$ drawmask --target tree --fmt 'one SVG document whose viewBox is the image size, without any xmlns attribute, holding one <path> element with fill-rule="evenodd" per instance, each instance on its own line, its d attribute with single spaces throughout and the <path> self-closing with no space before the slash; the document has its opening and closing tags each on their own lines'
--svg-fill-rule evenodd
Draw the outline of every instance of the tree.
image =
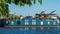
<svg viewBox="0 0 60 34">
<path fill-rule="evenodd" d="M 1 15 L 3 16 L 6 15 L 4 16 L 8 16 L 9 12 L 8 5 L 4 0 L 0 0 L 0 17 Z"/>
<path fill-rule="evenodd" d="M 24 6 L 26 4 L 30 6 L 32 5 L 32 1 L 35 5 L 36 1 L 37 0 L 0 0 L 0 15 L 4 15 L 8 16 L 9 12 L 8 6 L 8 2 L 9 4 L 13 3 L 17 5 Z M 38 0 L 39 3 L 42 4 L 42 0 Z"/>
<path fill-rule="evenodd" d="M 30 6 L 30 4 L 31 6 L 33 1 L 35 5 L 36 1 L 37 0 L 6 0 L 7 3 L 15 3 L 17 5 L 24 6 L 26 4 Z M 38 0 L 39 3 L 42 4 L 42 0 Z"/>
</svg>

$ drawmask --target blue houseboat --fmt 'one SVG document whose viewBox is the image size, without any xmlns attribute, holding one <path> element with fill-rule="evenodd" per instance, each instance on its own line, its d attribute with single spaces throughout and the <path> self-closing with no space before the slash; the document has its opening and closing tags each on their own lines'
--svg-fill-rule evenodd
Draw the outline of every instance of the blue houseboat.
<svg viewBox="0 0 60 34">
<path fill-rule="evenodd" d="M 55 14 L 36 14 L 36 16 L 34 17 L 32 16 L 20 17 L 19 23 L 18 20 L 9 20 L 9 22 L 8 26 L 13 26 L 11 25 L 16 26 L 59 26 L 59 21 L 56 16 Z"/>
<path fill-rule="evenodd" d="M 24 26 L 38 26 L 36 27 L 40 26 L 38 27 L 43 26 L 59 26 L 59 19 L 57 19 L 57 15 L 55 14 L 37 14 L 34 16 L 30 16 L 22 17 L 21 15 L 20 20 L 10 20 L 12 19 L 8 20 L 8 24 L 7 22 L 5 22 L 5 26 L 7 27 L 11 26 L 9 27 L 15 26 L 13 27 Z M 0 21 L 0 23 L 1 23 L 1 22 Z M 7 24 L 9 25 L 6 25 Z"/>
</svg>

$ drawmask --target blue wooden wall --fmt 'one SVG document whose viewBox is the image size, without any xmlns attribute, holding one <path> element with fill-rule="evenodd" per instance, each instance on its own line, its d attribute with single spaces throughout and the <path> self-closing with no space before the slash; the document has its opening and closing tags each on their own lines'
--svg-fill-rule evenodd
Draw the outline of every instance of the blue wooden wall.
<svg viewBox="0 0 60 34">
<path fill-rule="evenodd" d="M 20 26 L 25 26 L 25 20 L 28 20 L 29 22 L 29 26 L 30 26 L 34 25 L 32 24 L 32 20 L 36 20 L 36 26 L 40 26 L 41 24 L 41 20 L 38 18 L 22 18 L 24 19 L 20 20 Z M 54 26 L 53 25 L 55 21 L 56 25 L 57 27 L 59 25 L 56 19 L 54 22 L 54 20 L 50 20 L 50 26 Z M 48 20 L 43 20 L 43 25 L 46 26 L 48 25 Z M 17 20 L 15 20 L 13 21 L 15 26 L 19 25 L 17 24 Z M 9 20 L 9 24 L 11 27 L 12 23 L 12 20 Z"/>
</svg>

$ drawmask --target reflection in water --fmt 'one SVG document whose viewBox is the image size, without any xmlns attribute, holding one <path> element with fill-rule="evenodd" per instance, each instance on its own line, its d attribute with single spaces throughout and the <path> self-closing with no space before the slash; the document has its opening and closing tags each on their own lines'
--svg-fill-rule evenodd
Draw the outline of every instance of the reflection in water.
<svg viewBox="0 0 60 34">
<path fill-rule="evenodd" d="M 32 28 L 33 30 L 37 28 Z"/>
<path fill-rule="evenodd" d="M 59 34 L 60 32 L 60 28 L 48 28 L 50 29 L 46 28 L 43 28 L 43 30 L 40 28 L 0 28 L 0 34 Z"/>
<path fill-rule="evenodd" d="M 43 30 L 43 27 L 41 27 L 41 30 Z"/>
<path fill-rule="evenodd" d="M 30 28 L 25 28 L 27 30 Z"/>
</svg>

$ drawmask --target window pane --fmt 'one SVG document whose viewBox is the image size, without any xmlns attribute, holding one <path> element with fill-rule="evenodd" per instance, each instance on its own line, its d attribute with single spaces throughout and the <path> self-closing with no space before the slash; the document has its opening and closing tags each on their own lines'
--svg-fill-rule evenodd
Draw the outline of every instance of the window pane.
<svg viewBox="0 0 60 34">
<path fill-rule="evenodd" d="M 32 25 L 36 25 L 36 20 L 32 20 Z"/>
<path fill-rule="evenodd" d="M 50 25 L 50 22 L 48 20 L 48 25 Z"/>
<path fill-rule="evenodd" d="M 41 21 L 41 25 L 43 25 L 43 21 Z"/>
<path fill-rule="evenodd" d="M 25 25 L 29 25 L 29 21 L 27 20 L 25 20 Z"/>
</svg>

